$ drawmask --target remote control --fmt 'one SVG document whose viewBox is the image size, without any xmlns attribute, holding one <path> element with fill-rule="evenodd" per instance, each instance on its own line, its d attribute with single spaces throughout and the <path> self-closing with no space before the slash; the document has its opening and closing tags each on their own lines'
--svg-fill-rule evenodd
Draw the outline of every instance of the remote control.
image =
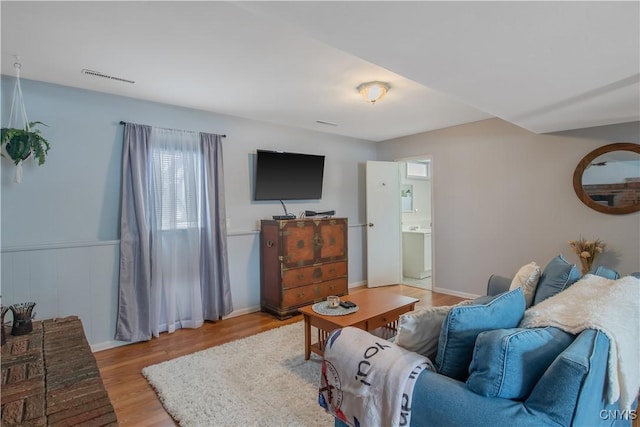
<svg viewBox="0 0 640 427">
<path fill-rule="evenodd" d="M 352 303 L 354 302 L 346 301 L 342 301 L 341 303 L 340 301 L 340 306 L 346 309 L 352 308 L 356 307 L 356 304 Z"/>
</svg>

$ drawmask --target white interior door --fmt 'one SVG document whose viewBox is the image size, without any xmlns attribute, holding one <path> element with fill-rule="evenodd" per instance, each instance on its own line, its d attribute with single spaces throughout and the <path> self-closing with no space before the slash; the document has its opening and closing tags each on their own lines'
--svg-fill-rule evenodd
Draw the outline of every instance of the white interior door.
<svg viewBox="0 0 640 427">
<path fill-rule="evenodd" d="M 366 166 L 366 200 L 367 222 L 367 281 L 368 287 L 374 287 L 401 283 L 402 275 L 401 207 L 400 198 L 400 184 L 399 165 L 395 162 L 367 161 Z"/>
</svg>

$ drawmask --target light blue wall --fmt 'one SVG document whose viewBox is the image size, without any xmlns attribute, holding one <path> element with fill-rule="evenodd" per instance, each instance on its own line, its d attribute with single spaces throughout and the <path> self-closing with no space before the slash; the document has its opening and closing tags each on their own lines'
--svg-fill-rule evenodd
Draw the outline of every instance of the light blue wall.
<svg viewBox="0 0 640 427">
<path fill-rule="evenodd" d="M 376 145 L 372 142 L 276 125 L 246 119 L 23 79 L 22 84 L 29 119 L 46 123 L 43 133 L 52 146 L 45 165 L 39 167 L 30 161 L 24 166 L 22 184 L 14 183 L 14 165 L 7 159 L 1 160 L 2 294 L 3 305 L 34 299 L 39 318 L 77 314 L 81 317 L 91 344 L 97 349 L 110 344 L 115 326 L 118 264 L 120 171 L 122 132 L 121 120 L 161 127 L 227 134 L 224 144 L 225 189 L 229 233 L 230 269 L 235 315 L 259 308 L 259 260 L 257 222 L 283 212 L 279 202 L 252 202 L 251 197 L 254 153 L 258 148 L 326 155 L 323 198 L 319 201 L 286 203 L 290 212 L 298 213 L 306 209 L 319 210 L 335 209 L 338 216 L 349 218 L 349 278 L 351 285 L 365 281 L 364 247 L 364 162 L 376 158 Z M 2 76 L 2 124 L 7 124 L 14 81 L 12 77 Z"/>
</svg>

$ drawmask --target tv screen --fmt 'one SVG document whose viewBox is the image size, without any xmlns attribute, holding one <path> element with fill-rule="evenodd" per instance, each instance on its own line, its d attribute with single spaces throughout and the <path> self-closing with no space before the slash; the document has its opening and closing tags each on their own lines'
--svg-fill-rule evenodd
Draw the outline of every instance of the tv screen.
<svg viewBox="0 0 640 427">
<path fill-rule="evenodd" d="M 255 189 L 254 196 L 255 200 L 303 200 L 320 199 L 322 194 L 324 163 L 325 156 L 262 150 L 257 150 L 255 181 Z"/>
</svg>

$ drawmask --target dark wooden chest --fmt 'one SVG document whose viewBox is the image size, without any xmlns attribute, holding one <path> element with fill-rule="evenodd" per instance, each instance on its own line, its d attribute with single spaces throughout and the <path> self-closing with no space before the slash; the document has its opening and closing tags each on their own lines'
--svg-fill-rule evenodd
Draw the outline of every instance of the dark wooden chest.
<svg viewBox="0 0 640 427">
<path fill-rule="evenodd" d="M 343 295 L 348 293 L 348 249 L 347 242 L 348 224 L 346 218 L 328 218 L 324 219 L 267 220 L 261 221 L 261 307 L 263 311 L 269 312 L 283 319 L 297 312 L 297 308 L 323 300 L 329 295 Z"/>
</svg>

